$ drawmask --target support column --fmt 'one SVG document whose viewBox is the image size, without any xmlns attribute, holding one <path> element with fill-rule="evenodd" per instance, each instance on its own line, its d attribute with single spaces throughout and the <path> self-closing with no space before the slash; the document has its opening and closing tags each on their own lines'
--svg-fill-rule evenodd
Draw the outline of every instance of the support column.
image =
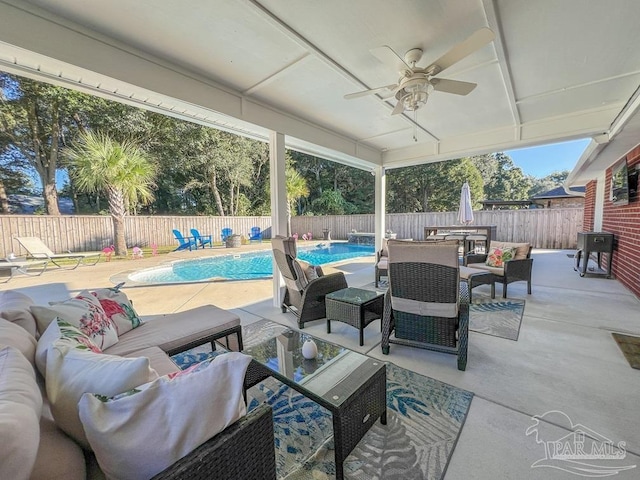
<svg viewBox="0 0 640 480">
<path fill-rule="evenodd" d="M 287 234 L 287 210 L 286 205 L 287 201 L 286 188 L 285 165 L 285 138 L 284 134 L 276 132 L 271 132 L 269 148 L 270 154 L 270 184 L 272 236 Z M 278 307 L 282 304 L 283 294 L 282 288 L 283 282 L 275 261 L 273 261 L 273 298 L 274 306 Z"/>
<path fill-rule="evenodd" d="M 384 238 L 386 230 L 386 182 L 385 169 L 381 166 L 376 166 L 373 171 L 375 175 L 375 197 L 374 201 L 375 207 L 375 247 L 376 251 L 380 250 L 382 246 L 382 239 Z"/>
</svg>

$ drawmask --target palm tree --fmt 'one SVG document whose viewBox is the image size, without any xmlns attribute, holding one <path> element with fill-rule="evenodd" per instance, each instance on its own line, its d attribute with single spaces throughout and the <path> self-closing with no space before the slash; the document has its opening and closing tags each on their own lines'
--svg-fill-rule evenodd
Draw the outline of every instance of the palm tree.
<svg viewBox="0 0 640 480">
<path fill-rule="evenodd" d="M 127 250 L 125 235 L 124 220 L 130 208 L 142 204 L 149 204 L 154 198 L 152 191 L 157 171 L 156 166 L 148 155 L 133 141 L 116 142 L 109 135 L 99 132 L 86 132 L 80 135 L 79 141 L 72 149 L 69 155 L 70 173 L 75 181 L 77 190 L 89 193 L 106 192 L 109 204 L 109 210 L 113 220 L 115 250 L 117 255 L 127 255 Z"/>
<path fill-rule="evenodd" d="M 287 205 L 287 225 L 288 235 L 292 235 L 291 228 L 291 215 L 292 209 L 299 198 L 309 196 L 309 190 L 306 179 L 296 170 L 293 167 L 287 166 L 285 171 L 286 177 Z"/>
</svg>

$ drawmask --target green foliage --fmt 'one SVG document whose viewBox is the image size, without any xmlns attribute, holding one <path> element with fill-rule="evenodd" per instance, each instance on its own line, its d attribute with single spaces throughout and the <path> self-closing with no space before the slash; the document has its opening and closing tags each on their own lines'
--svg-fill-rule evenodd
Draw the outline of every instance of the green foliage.
<svg viewBox="0 0 640 480">
<path fill-rule="evenodd" d="M 546 192 L 562 185 L 568 176 L 569 172 L 568 169 L 564 171 L 560 171 L 554 172 L 550 174 L 545 177 L 537 179 L 535 178 L 532 179 L 532 185 L 529 191 L 529 197 L 532 197 L 538 194 Z"/>
<path fill-rule="evenodd" d="M 456 211 L 459 205 L 461 188 L 465 181 L 469 183 L 473 204 L 475 209 L 479 208 L 481 195 L 476 192 L 482 192 L 483 183 L 481 173 L 468 158 L 389 170 L 387 176 L 388 212 L 393 213 L 433 212 Z"/>
</svg>

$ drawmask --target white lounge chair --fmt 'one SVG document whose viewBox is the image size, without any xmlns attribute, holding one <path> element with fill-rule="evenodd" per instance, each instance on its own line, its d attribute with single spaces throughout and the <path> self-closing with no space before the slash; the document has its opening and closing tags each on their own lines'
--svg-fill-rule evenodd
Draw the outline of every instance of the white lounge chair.
<svg viewBox="0 0 640 480">
<path fill-rule="evenodd" d="M 7 258 L 5 259 L 0 259 L 0 276 L 5 276 L 8 278 L 2 283 L 5 283 L 12 279 L 16 272 L 28 275 L 37 276 L 41 275 L 46 270 L 49 260 L 20 261 Z M 28 271 L 32 269 L 37 269 L 34 271 Z"/>
<path fill-rule="evenodd" d="M 63 268 L 67 267 L 56 262 L 65 259 L 75 260 L 76 262 L 70 269 L 76 269 L 81 263 L 87 265 L 95 265 L 100 259 L 101 252 L 75 253 L 71 252 L 67 253 L 55 254 L 44 244 L 40 238 L 36 237 L 15 237 L 20 244 L 29 254 L 31 258 L 50 261 L 59 267 Z"/>
</svg>

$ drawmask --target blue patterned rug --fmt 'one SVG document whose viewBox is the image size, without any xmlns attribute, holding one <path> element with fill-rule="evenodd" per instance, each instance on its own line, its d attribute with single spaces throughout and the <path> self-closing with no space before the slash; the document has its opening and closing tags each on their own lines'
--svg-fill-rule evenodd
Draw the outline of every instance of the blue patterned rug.
<svg viewBox="0 0 640 480">
<path fill-rule="evenodd" d="M 521 323 L 525 305 L 525 300 L 511 300 L 507 301 L 489 301 L 470 304 L 470 319 L 469 329 L 475 332 L 499 337 L 516 341 L 518 340 Z"/>
<path fill-rule="evenodd" d="M 345 461 L 344 466 L 345 478 L 353 480 L 429 479 L 438 480 L 443 477 L 472 401 L 472 393 L 387 363 L 387 426 L 376 422 Z M 335 478 L 331 413 L 277 380 L 269 378 L 248 391 L 248 402 L 250 411 L 264 401 L 274 409 L 275 442 L 278 478 L 290 480 L 318 480 Z M 263 320 L 242 328 L 245 347 L 259 343 L 265 339 L 282 333 L 287 328 L 272 321 Z M 171 357 L 183 369 L 212 354 L 196 350 Z"/>
</svg>

